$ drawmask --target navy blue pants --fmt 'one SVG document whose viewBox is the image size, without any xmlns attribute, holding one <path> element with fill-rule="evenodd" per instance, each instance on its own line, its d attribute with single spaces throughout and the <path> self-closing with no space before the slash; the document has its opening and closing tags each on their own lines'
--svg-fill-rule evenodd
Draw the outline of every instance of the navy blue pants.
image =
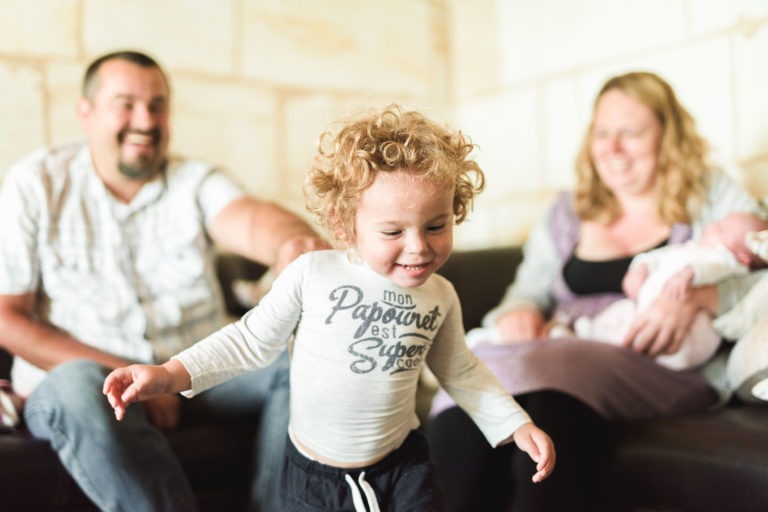
<svg viewBox="0 0 768 512">
<path fill-rule="evenodd" d="M 366 486 L 373 493 L 381 511 L 394 512 L 406 511 L 421 512 L 443 512 L 447 509 L 442 492 L 437 483 L 434 467 L 430 459 L 426 440 L 419 432 L 412 431 L 401 446 L 380 461 L 368 467 L 350 469 L 333 467 L 305 458 L 290 441 L 287 447 L 287 468 L 285 478 L 287 504 L 284 510 L 288 512 L 315 512 L 319 511 L 352 512 L 363 510 L 371 511 L 369 500 L 365 496 Z M 355 508 L 354 497 L 354 487 L 362 498 L 363 508 Z"/>
</svg>

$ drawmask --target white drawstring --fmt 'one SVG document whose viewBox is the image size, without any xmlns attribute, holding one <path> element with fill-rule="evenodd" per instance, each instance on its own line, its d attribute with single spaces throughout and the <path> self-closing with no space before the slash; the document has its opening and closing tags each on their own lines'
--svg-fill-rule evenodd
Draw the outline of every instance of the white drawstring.
<svg viewBox="0 0 768 512">
<path fill-rule="evenodd" d="M 360 473 L 358 481 L 360 487 L 363 491 L 370 510 L 366 509 L 365 503 L 358 487 L 352 477 L 348 474 L 345 475 L 345 479 L 351 489 L 353 501 L 356 512 L 380 512 L 379 504 L 378 504 L 374 490 L 365 479 L 365 473 L 364 471 Z"/>
<path fill-rule="evenodd" d="M 361 472 L 359 479 L 359 483 L 365 494 L 371 512 L 380 512 L 379 505 L 374 491 L 370 484 L 364 478 L 366 472 Z"/>
</svg>

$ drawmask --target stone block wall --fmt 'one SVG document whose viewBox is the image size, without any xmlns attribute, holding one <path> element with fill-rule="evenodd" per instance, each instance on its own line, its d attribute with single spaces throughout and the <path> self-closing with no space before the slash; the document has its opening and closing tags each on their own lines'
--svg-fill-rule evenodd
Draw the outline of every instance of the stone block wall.
<svg viewBox="0 0 768 512">
<path fill-rule="evenodd" d="M 565 0 L 457 0 L 452 3 L 451 54 L 454 123 L 470 133 L 480 148 L 479 159 L 488 176 L 489 190 L 479 198 L 471 228 L 460 231 L 462 246 L 504 245 L 525 239 L 532 223 L 540 217 L 556 192 L 573 184 L 573 162 L 591 114 L 595 94 L 608 77 L 632 70 L 654 71 L 669 81 L 713 147 L 712 159 L 757 196 L 768 197 L 768 0 L 646 0 L 639 2 L 604 0 L 573 2 Z"/>
<path fill-rule="evenodd" d="M 253 192 L 304 213 L 301 183 L 318 135 L 333 121 L 367 108 L 395 102 L 419 109 L 468 133 L 479 146 L 478 157 L 488 176 L 488 189 L 480 197 L 467 224 L 456 231 L 458 249 L 521 243 L 555 191 L 572 184 L 572 162 L 598 87 L 607 77 L 633 68 L 659 72 L 673 84 L 715 149 L 714 156 L 758 196 L 768 193 L 768 0 L 646 0 L 641 2 L 545 0 L 131 0 L 0 0 L 0 177 L 10 164 L 38 146 L 65 143 L 82 136 L 73 111 L 85 65 L 97 55 L 119 48 L 138 48 L 155 56 L 170 72 L 173 90 L 172 149 L 224 165 Z"/>
<path fill-rule="evenodd" d="M 123 48 L 141 49 L 158 59 L 172 77 L 172 149 L 222 165 L 243 182 L 250 191 L 304 213 L 302 186 L 304 167 L 313 154 L 318 135 L 334 121 L 370 107 L 397 102 L 409 107 L 427 109 L 447 123 L 449 109 L 447 75 L 447 6 L 441 0 L 389 0 L 382 2 L 347 0 L 131 0 L 0 0 L 0 137 L 0 175 L 19 158 L 41 145 L 57 145 L 83 137 L 74 113 L 83 71 L 91 60 L 102 53 Z"/>
</svg>

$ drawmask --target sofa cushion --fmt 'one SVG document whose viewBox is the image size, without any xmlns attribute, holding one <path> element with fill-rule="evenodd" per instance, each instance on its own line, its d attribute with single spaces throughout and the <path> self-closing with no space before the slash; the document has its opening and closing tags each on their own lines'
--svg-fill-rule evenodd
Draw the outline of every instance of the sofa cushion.
<svg viewBox="0 0 768 512">
<path fill-rule="evenodd" d="M 480 326 L 483 316 L 500 302 L 508 284 L 513 281 L 517 267 L 522 259 L 522 250 L 518 247 L 507 247 L 470 251 L 458 251 L 453 253 L 444 265 L 438 272 L 452 282 L 459 295 L 461 301 L 465 331 Z"/>
<path fill-rule="evenodd" d="M 253 448 L 253 430 L 251 425 L 228 423 L 182 429 L 168 435 L 169 441 L 186 471 L 198 501 L 201 511 L 245 510 L 249 494 Z M 53 510 L 62 511 L 93 511 L 97 510 L 67 473 L 47 441 L 31 438 L 22 434 L 0 435 L 0 509 L 4 512 L 20 512 Z"/>
<path fill-rule="evenodd" d="M 768 503 L 768 408 L 733 403 L 721 411 L 615 424 L 615 449 L 610 459 L 603 491 L 610 510 L 621 510 L 621 504 L 631 503 L 637 506 L 654 507 L 654 510 L 687 510 L 701 512 L 710 512 L 764 510 Z"/>
</svg>

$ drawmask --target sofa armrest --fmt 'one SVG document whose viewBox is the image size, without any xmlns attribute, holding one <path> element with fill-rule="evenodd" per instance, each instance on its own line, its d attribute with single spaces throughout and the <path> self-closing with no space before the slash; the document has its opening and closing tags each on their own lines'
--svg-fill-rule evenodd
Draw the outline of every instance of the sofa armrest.
<svg viewBox="0 0 768 512">
<path fill-rule="evenodd" d="M 217 256 L 216 263 L 216 272 L 224 298 L 227 312 L 230 316 L 238 318 L 249 310 L 238 302 L 234 295 L 232 285 L 235 280 L 257 280 L 267 271 L 267 267 L 238 255 L 221 253 Z"/>
</svg>

